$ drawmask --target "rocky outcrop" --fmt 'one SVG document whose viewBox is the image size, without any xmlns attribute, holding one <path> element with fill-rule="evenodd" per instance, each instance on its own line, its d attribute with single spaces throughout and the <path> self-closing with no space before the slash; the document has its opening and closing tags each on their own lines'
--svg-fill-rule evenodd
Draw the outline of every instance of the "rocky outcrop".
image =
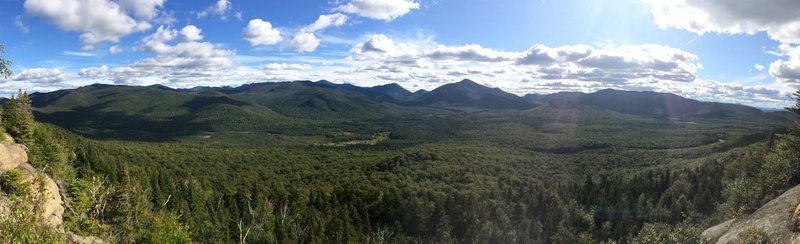
<svg viewBox="0 0 800 244">
<path fill-rule="evenodd" d="M 28 158 L 27 159 L 26 146 L 19 144 L 10 144 L 0 143 L 0 172 L 4 172 L 17 167 L 22 164 L 27 162 Z M 0 138 L 4 135 L 1 131 L 0 133 Z"/>
<path fill-rule="evenodd" d="M 71 244 L 104 244 L 105 242 L 101 239 L 96 237 L 90 236 L 82 236 L 72 233 L 67 233 L 66 236 L 66 243 Z"/>
<path fill-rule="evenodd" d="M 722 244 L 733 243 L 739 234 L 751 228 L 760 228 L 769 234 L 770 238 L 778 243 L 795 243 L 800 244 L 800 233 L 794 231 L 793 217 L 795 209 L 798 209 L 798 197 L 800 197 L 800 186 L 796 186 L 766 204 L 751 214 L 736 220 L 730 220 L 708 229 L 703 232 L 703 238 L 713 243 Z"/>
<path fill-rule="evenodd" d="M 28 158 L 25 145 L 10 143 L 0 143 L 0 173 L 4 173 L 10 170 L 15 169 L 24 174 L 22 182 L 31 183 L 31 193 L 42 193 L 39 195 L 43 209 L 40 224 L 56 229 L 60 228 L 64 211 L 63 202 L 59 192 L 59 188 L 51 178 L 43 174 L 39 174 L 31 165 L 27 163 Z M 0 200 L 0 215 L 4 215 L 8 209 L 5 209 L 5 201 Z M 43 184 L 36 184 L 36 178 L 41 179 Z M 0 136 L 5 136 L 1 132 Z"/>
</svg>

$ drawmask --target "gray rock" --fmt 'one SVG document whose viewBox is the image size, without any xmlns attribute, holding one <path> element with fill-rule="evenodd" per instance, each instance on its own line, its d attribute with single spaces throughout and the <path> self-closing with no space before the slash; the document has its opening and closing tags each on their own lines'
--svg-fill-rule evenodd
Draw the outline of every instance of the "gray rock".
<svg viewBox="0 0 800 244">
<path fill-rule="evenodd" d="M 59 188 L 51 178 L 43 174 L 39 174 L 36 169 L 27 163 L 27 150 L 25 146 L 20 144 L 8 144 L 0 143 L 0 174 L 12 169 L 16 169 L 23 174 L 23 181 L 31 184 L 31 192 L 35 194 L 41 192 L 42 203 L 43 210 L 40 224 L 56 229 L 60 228 L 64 211 L 63 202 L 59 192 Z M 0 199 L 0 215 L 7 214 L 7 199 Z M 41 176 L 44 182 L 42 190 L 39 188 L 39 184 L 35 184 L 36 178 Z"/>
<path fill-rule="evenodd" d="M 719 224 L 703 231 L 702 236 L 705 241 L 709 243 L 715 242 L 718 239 L 729 230 L 730 226 L 736 221 L 732 219 Z"/>
<path fill-rule="evenodd" d="M 0 143 L 0 172 L 4 172 L 11 169 L 16 168 L 20 165 L 28 161 L 27 153 L 26 150 L 27 150 L 25 146 L 20 144 L 8 144 Z"/>
<path fill-rule="evenodd" d="M 780 196 L 772 200 L 751 214 L 739 219 L 727 221 L 719 225 L 710 228 L 703 232 L 703 237 L 708 240 L 712 241 L 717 238 L 716 243 L 721 244 L 733 243 L 741 232 L 754 227 L 762 229 L 768 233 L 771 238 L 778 243 L 800 243 L 800 233 L 794 233 L 791 220 L 793 212 L 798 204 L 798 196 L 800 196 L 800 186 L 795 186 L 784 193 Z"/>
<path fill-rule="evenodd" d="M 79 244 L 104 244 L 105 242 L 101 239 L 97 237 L 89 236 L 81 236 L 70 232 L 66 234 L 66 243 Z"/>
</svg>

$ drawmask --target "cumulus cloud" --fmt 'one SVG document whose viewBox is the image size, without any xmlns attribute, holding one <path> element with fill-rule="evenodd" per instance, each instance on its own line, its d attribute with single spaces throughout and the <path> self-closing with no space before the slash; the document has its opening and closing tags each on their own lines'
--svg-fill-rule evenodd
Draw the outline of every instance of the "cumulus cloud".
<svg viewBox="0 0 800 244">
<path fill-rule="evenodd" d="M 586 45 L 569 45 L 552 48 L 541 44 L 536 44 L 527 50 L 518 61 L 519 64 L 549 64 L 555 62 L 573 62 L 588 56 L 595 50 L 591 47 Z"/>
<path fill-rule="evenodd" d="M 120 0 L 119 4 L 123 9 L 131 11 L 138 17 L 148 20 L 154 19 L 158 13 L 158 8 L 162 7 L 166 0 Z"/>
<path fill-rule="evenodd" d="M 652 79 L 691 82 L 696 79 L 696 72 L 703 67 L 697 61 L 696 55 L 677 49 L 665 46 L 651 44 L 598 49 L 585 45 L 573 45 L 553 47 L 538 44 L 525 51 L 517 52 L 503 51 L 486 48 L 476 44 L 457 46 L 437 45 L 431 48 L 416 46 L 412 43 L 396 42 L 381 33 L 370 37 L 366 41 L 354 45 L 350 52 L 350 59 L 356 61 L 364 61 L 362 69 L 367 69 L 395 73 L 407 73 L 409 69 L 420 68 L 426 69 L 432 67 L 451 76 L 472 76 L 477 75 L 489 77 L 505 73 L 523 73 L 530 78 L 542 80 L 572 80 L 606 82 L 625 82 L 641 79 Z M 500 70 L 479 72 L 474 67 L 487 65 L 504 68 Z"/>
<path fill-rule="evenodd" d="M 118 42 L 122 36 L 149 29 L 151 26 L 147 21 L 137 20 L 129 16 L 119 4 L 113 1 L 105 0 L 25 0 L 24 7 L 28 14 L 44 17 L 49 22 L 66 31 L 75 31 L 81 33 L 80 37 L 82 44 L 82 49 L 87 50 L 93 49 L 96 44 L 106 41 L 114 42 Z"/>
<path fill-rule="evenodd" d="M 517 94 L 569 91 L 591 92 L 608 88 L 631 90 L 648 90 L 673 93 L 696 99 L 748 104 L 753 106 L 780 107 L 786 104 L 785 93 L 774 87 L 752 86 L 698 79 L 695 75 L 702 67 L 695 54 L 667 46 L 650 44 L 612 47 L 597 47 L 586 45 L 549 46 L 537 44 L 526 50 L 518 51 L 497 50 L 476 45 L 431 45 L 421 44 L 413 40 L 396 40 L 381 34 L 376 34 L 353 46 L 348 59 L 352 68 L 336 72 L 347 81 L 368 83 L 382 80 L 430 90 L 446 82 L 454 82 L 466 78 L 478 80 Z"/>
<path fill-rule="evenodd" d="M 56 83 L 64 81 L 70 78 L 62 69 L 56 68 L 33 68 L 31 69 L 25 69 L 17 74 L 13 75 L 10 79 L 16 81 L 24 81 L 34 83 Z"/>
<path fill-rule="evenodd" d="M 204 38 L 203 37 L 200 33 L 202 33 L 200 29 L 193 25 L 186 25 L 180 32 L 185 41 L 198 41 Z"/>
<path fill-rule="evenodd" d="M 134 62 L 130 65 L 110 68 L 105 66 L 82 68 L 78 73 L 79 77 L 90 78 L 100 78 L 109 80 L 117 84 L 124 84 L 128 85 L 139 84 L 145 80 L 156 80 L 171 84 L 191 84 L 198 81 L 205 81 L 216 79 L 232 68 L 233 62 L 231 58 L 235 53 L 231 50 L 224 49 L 220 46 L 207 42 L 201 42 L 201 29 L 191 25 L 183 28 L 179 31 L 170 27 L 161 26 L 153 33 L 140 40 L 136 49 L 155 53 L 155 56 L 141 59 Z"/>
<path fill-rule="evenodd" d="M 419 9 L 420 6 L 418 2 L 411 0 L 353 0 L 344 5 L 336 7 L 334 10 L 352 14 L 356 14 L 360 16 L 379 20 L 390 21 L 406 14 L 415 9 Z"/>
<path fill-rule="evenodd" d="M 251 46 L 262 45 L 271 45 L 279 43 L 282 41 L 282 38 L 279 31 L 273 28 L 272 24 L 270 22 L 259 19 L 250 20 L 248 24 L 243 31 L 242 38 L 246 40 Z"/>
<path fill-rule="evenodd" d="M 769 65 L 769 73 L 776 78 L 777 81 L 787 84 L 794 89 L 800 89 L 800 46 L 794 46 L 787 44 L 780 45 L 776 54 L 782 57 L 783 59 L 776 60 Z"/>
<path fill-rule="evenodd" d="M 305 27 L 301 28 L 293 38 L 290 44 L 293 50 L 300 52 L 313 52 L 320 45 L 320 41 L 314 33 L 333 26 L 341 26 L 345 24 L 348 16 L 338 13 L 327 15 L 320 15 L 318 19 L 313 23 Z"/>
<path fill-rule="evenodd" d="M 109 67 L 105 65 L 101 65 L 103 66 L 92 67 L 82 68 L 77 74 L 81 77 L 103 77 L 109 74 Z"/>
<path fill-rule="evenodd" d="M 470 44 L 472 45 L 456 46 L 451 46 L 439 45 L 432 49 L 425 52 L 425 56 L 434 59 L 438 59 L 467 60 L 483 62 L 489 62 L 512 61 L 518 59 L 520 55 L 517 53 L 511 52 L 499 51 L 482 47 L 476 44 Z"/>
<path fill-rule="evenodd" d="M 124 51 L 121 47 L 117 45 L 114 45 L 109 47 L 108 52 L 109 55 L 115 55 L 123 52 Z"/>
<path fill-rule="evenodd" d="M 345 24 L 347 20 L 347 16 L 339 13 L 336 13 L 328 15 L 320 15 L 316 21 L 310 25 L 301 29 L 300 32 L 311 32 L 311 33 L 323 30 L 329 27 L 334 26 L 341 26 Z"/>
<path fill-rule="evenodd" d="M 760 64 L 755 64 L 753 68 L 757 71 L 763 71 L 766 67 L 764 65 Z"/>
<path fill-rule="evenodd" d="M 197 18 L 203 18 L 210 15 L 214 15 L 219 16 L 222 20 L 226 20 L 227 18 L 227 14 L 230 10 L 232 6 L 231 2 L 228 0 L 218 0 L 214 5 L 210 6 L 204 10 L 196 13 Z"/>
<path fill-rule="evenodd" d="M 311 52 L 315 50 L 318 46 L 320 41 L 313 33 L 305 32 L 301 32 L 292 39 L 291 44 L 292 49 L 298 52 Z"/>
<path fill-rule="evenodd" d="M 792 0 L 764 0 L 742 1 L 712 0 L 675 0 L 671 1 L 651 0 L 642 0 L 650 6 L 656 24 L 663 28 L 672 27 L 702 34 L 711 32 L 737 34 L 743 33 L 752 34 L 756 32 L 764 31 L 773 39 L 786 43 L 800 43 L 800 15 L 797 14 L 800 9 L 800 1 Z"/>
<path fill-rule="evenodd" d="M 695 81 L 697 71 L 703 67 L 698 63 L 696 55 L 677 49 L 661 45 L 651 44 L 628 46 L 614 48 L 598 49 L 584 45 L 552 47 L 537 44 L 532 47 L 521 56 L 517 63 L 521 65 L 528 65 L 534 68 L 529 73 L 535 78 L 548 80 L 557 79 L 569 79 L 589 81 L 616 82 L 622 82 L 644 78 L 688 82 Z"/>
<path fill-rule="evenodd" d="M 782 43 L 775 54 L 782 58 L 771 63 L 768 68 L 769 74 L 775 77 L 777 81 L 794 89 L 800 88 L 800 51 L 797 51 L 800 40 L 800 15 L 797 14 L 800 9 L 800 1 L 790 0 L 768 0 L 743 1 L 701 0 L 693 1 L 683 0 L 671 1 L 643 0 L 650 8 L 657 25 L 663 28 L 677 28 L 701 34 L 708 33 L 751 34 L 764 31 L 770 38 Z M 755 65 L 755 69 L 760 71 L 766 68 L 762 65 Z"/>
<path fill-rule="evenodd" d="M 366 41 L 357 44 L 350 50 L 351 58 L 358 60 L 383 60 L 387 62 L 404 62 L 418 59 L 419 53 L 417 49 L 419 49 L 412 44 L 408 43 L 396 43 L 390 38 L 382 34 L 376 34 L 369 37 Z"/>
</svg>

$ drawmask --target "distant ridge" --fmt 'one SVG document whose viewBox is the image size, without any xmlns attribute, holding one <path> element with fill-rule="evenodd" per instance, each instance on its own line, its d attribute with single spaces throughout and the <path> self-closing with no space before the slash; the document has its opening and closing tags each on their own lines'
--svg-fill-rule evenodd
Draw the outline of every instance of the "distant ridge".
<svg viewBox="0 0 800 244">
<path fill-rule="evenodd" d="M 427 93 L 420 96 L 419 98 L 409 102 L 406 104 L 421 106 L 439 105 L 446 106 L 466 106 L 483 108 L 502 109 L 527 109 L 535 106 L 535 104 L 531 103 L 520 97 L 497 88 L 490 88 L 479 84 L 469 79 L 465 79 L 459 82 L 447 84 L 441 86 Z"/>
<path fill-rule="evenodd" d="M 302 81 L 255 83 L 232 87 L 197 87 L 189 89 L 175 89 L 160 85 L 142 86 L 109 85 L 97 84 L 73 89 L 31 94 L 35 115 L 41 121 L 59 125 L 81 134 L 115 138 L 144 137 L 161 138 L 165 135 L 179 136 L 204 131 L 244 130 L 281 131 L 302 125 L 308 128 L 321 123 L 337 122 L 358 124 L 367 121 L 390 121 L 399 119 L 418 118 L 422 111 L 456 111 L 473 108 L 502 112 L 507 110 L 528 111 L 525 113 L 547 113 L 551 111 L 585 109 L 634 115 L 659 120 L 728 119 L 761 123 L 790 123 L 798 118 L 787 111 L 767 112 L 748 106 L 692 100 L 668 93 L 623 91 L 608 89 L 590 93 L 564 92 L 544 95 L 530 94 L 520 97 L 497 88 L 490 88 L 466 79 L 459 82 L 443 85 L 431 91 L 410 92 L 396 83 L 372 87 L 361 87 L 349 84 L 337 84 L 326 81 Z"/>
</svg>

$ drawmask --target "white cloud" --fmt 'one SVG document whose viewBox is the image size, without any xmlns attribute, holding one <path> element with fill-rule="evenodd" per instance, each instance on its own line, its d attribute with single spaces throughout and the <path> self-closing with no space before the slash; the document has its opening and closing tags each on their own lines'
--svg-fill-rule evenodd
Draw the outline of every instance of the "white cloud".
<svg viewBox="0 0 800 244">
<path fill-rule="evenodd" d="M 526 50 L 511 51 L 493 49 L 474 44 L 464 45 L 443 45 L 430 41 L 427 37 L 393 38 L 380 34 L 369 36 L 353 46 L 348 57 L 336 60 L 318 56 L 298 54 L 269 56 L 235 56 L 234 52 L 215 44 L 185 38 L 182 29 L 161 27 L 137 43 L 137 50 L 153 52 L 154 56 L 135 61 L 129 65 L 114 67 L 101 66 L 84 68 L 77 72 L 78 80 L 60 84 L 71 84 L 105 82 L 134 85 L 163 84 L 176 87 L 235 85 L 252 82 L 325 79 L 337 82 L 346 81 L 363 87 L 394 82 L 416 89 L 433 89 L 444 83 L 468 78 L 521 95 L 527 93 L 549 93 L 563 91 L 591 92 L 607 88 L 630 90 L 649 90 L 674 93 L 690 98 L 777 108 L 792 103 L 785 97 L 788 93 L 775 86 L 751 86 L 700 79 L 694 77 L 701 67 L 696 55 L 675 48 L 659 45 L 639 45 L 611 47 L 600 47 L 584 45 L 556 46 L 534 45 Z M 792 46 L 787 45 L 776 53 L 788 58 L 796 55 Z"/>
<path fill-rule="evenodd" d="M 492 85 L 520 95 L 528 93 L 550 93 L 564 91 L 591 92 L 607 88 L 630 90 L 648 90 L 673 93 L 692 98 L 711 101 L 718 101 L 766 107 L 781 107 L 787 104 L 786 93 L 775 87 L 750 86 L 699 79 L 695 75 L 702 67 L 696 55 L 676 48 L 654 44 L 611 47 L 596 47 L 585 45 L 572 45 L 551 47 L 543 45 L 533 45 L 530 49 L 522 51 L 505 51 L 492 49 L 473 44 L 460 46 L 438 45 L 426 45 L 424 41 L 404 40 L 394 40 L 385 35 L 376 34 L 353 46 L 347 59 L 351 63 L 346 67 L 335 71 L 333 77 L 358 84 L 380 84 L 387 82 L 396 82 L 406 87 L 433 89 L 445 82 L 453 82 L 468 78 Z"/>
<path fill-rule="evenodd" d="M 282 41 L 282 38 L 279 31 L 276 29 L 274 29 L 271 23 L 260 19 L 254 19 L 250 20 L 248 24 L 243 31 L 242 38 L 246 40 L 251 46 L 262 45 L 271 45 L 279 43 Z"/>
<path fill-rule="evenodd" d="M 472 45 L 456 46 L 452 46 L 438 45 L 433 49 L 425 51 L 425 56 L 433 59 L 444 60 L 450 59 L 451 60 L 467 60 L 485 62 L 514 61 L 520 57 L 519 53 L 494 50 L 482 47 L 476 44 L 470 44 Z"/>
<path fill-rule="evenodd" d="M 625 82 L 636 79 L 649 79 L 691 82 L 696 79 L 696 72 L 703 67 L 697 61 L 697 56 L 681 50 L 657 44 L 647 44 L 603 49 L 583 49 L 577 52 L 564 51 L 555 56 L 547 56 L 554 59 L 547 63 L 540 63 L 530 72 L 534 77 L 542 79 L 569 79 L 607 82 Z M 556 47 L 557 50 L 567 50 L 575 48 Z M 521 60 L 529 60 L 527 56 Z"/>
<path fill-rule="evenodd" d="M 123 52 L 124 51 L 121 47 L 117 45 L 112 45 L 114 46 L 110 46 L 108 52 L 109 55 L 115 55 Z"/>
<path fill-rule="evenodd" d="M 517 63 L 533 65 L 540 64 L 549 64 L 555 62 L 573 62 L 586 57 L 590 55 L 595 50 L 591 47 L 586 45 L 569 45 L 552 48 L 541 44 L 537 44 L 529 48 L 527 51 Z"/>
<path fill-rule="evenodd" d="M 192 84 L 196 82 L 217 79 L 234 66 L 231 58 L 235 53 L 231 50 L 224 49 L 217 45 L 207 42 L 199 42 L 199 34 L 201 30 L 195 26 L 185 27 L 180 31 L 168 27 L 160 26 L 157 30 L 140 41 L 138 49 L 153 52 L 157 56 L 140 59 L 128 66 L 110 68 L 106 67 L 93 67 L 82 69 L 79 75 L 83 77 L 103 77 L 117 84 L 140 84 L 146 80 L 154 80 L 172 84 Z"/>
<path fill-rule="evenodd" d="M 126 10 L 131 11 L 138 17 L 148 20 L 154 19 L 157 15 L 159 10 L 157 8 L 162 7 L 166 0 L 120 0 L 119 4 L 122 8 Z"/>
<path fill-rule="evenodd" d="M 319 45 L 321 41 L 315 34 L 316 33 L 332 26 L 341 26 L 345 24 L 348 16 L 338 13 L 328 15 L 320 15 L 318 19 L 313 23 L 300 29 L 290 42 L 292 49 L 299 52 L 313 52 Z"/>
<path fill-rule="evenodd" d="M 776 54 L 784 58 L 772 62 L 769 67 L 769 73 L 776 78 L 776 80 L 788 85 L 793 89 L 800 89 L 800 46 L 794 46 L 787 44 L 781 44 Z"/>
<path fill-rule="evenodd" d="M 415 9 L 419 9 L 420 5 L 416 1 L 410 0 L 353 0 L 344 5 L 336 7 L 334 10 L 352 14 L 356 14 L 364 17 L 386 21 L 390 21 L 406 14 Z"/>
<path fill-rule="evenodd" d="M 186 41 L 198 41 L 203 39 L 203 37 L 201 34 L 201 30 L 195 26 L 193 25 L 188 25 L 181 29 L 181 34 Z"/>
<path fill-rule="evenodd" d="M 93 53 L 87 52 L 80 52 L 68 51 L 64 51 L 63 54 L 65 55 L 81 57 L 91 57 L 98 56 Z"/>
<path fill-rule="evenodd" d="M 294 37 L 291 42 L 291 46 L 293 50 L 300 52 L 311 52 L 315 50 L 318 46 L 321 41 L 312 33 L 305 32 L 301 32 Z"/>
<path fill-rule="evenodd" d="M 271 71 L 290 70 L 309 70 L 313 67 L 307 64 L 285 63 L 271 63 L 261 66 L 265 70 Z"/>
<path fill-rule="evenodd" d="M 711 32 L 737 34 L 745 33 L 750 34 L 763 31 L 767 33 L 771 38 L 784 43 L 800 43 L 800 15 L 796 14 L 800 11 L 800 1 L 792 0 L 759 0 L 739 1 L 717 0 L 672 0 L 668 1 L 654 0 L 642 0 L 650 6 L 657 25 L 663 28 L 672 27 L 702 34 Z"/>
<path fill-rule="evenodd" d="M 62 69 L 56 68 L 33 68 L 31 69 L 24 69 L 19 73 L 12 76 L 10 80 L 19 81 L 24 81 L 32 83 L 56 83 L 64 81 L 70 78 Z"/>
<path fill-rule="evenodd" d="M 75 31 L 81 33 L 80 38 L 82 42 L 82 49 L 86 50 L 93 49 L 96 44 L 106 41 L 114 42 L 118 42 L 122 36 L 149 29 L 151 26 L 148 22 L 135 19 L 127 15 L 123 9 L 115 2 L 107 0 L 26 0 L 24 6 L 28 14 L 41 16 L 51 23 L 66 31 Z"/>
<path fill-rule="evenodd" d="M 218 0 L 215 4 L 200 12 L 197 12 L 196 15 L 199 18 L 203 18 L 210 15 L 215 15 L 219 16 L 222 20 L 226 20 L 227 18 L 226 13 L 231 9 L 232 5 L 230 1 L 228 0 Z"/>
<path fill-rule="evenodd" d="M 79 73 L 77 74 L 81 77 L 101 77 L 105 76 L 109 74 L 109 67 L 105 65 L 101 65 L 103 66 L 95 67 L 89 67 L 80 69 Z"/>
<path fill-rule="evenodd" d="M 29 33 L 30 31 L 29 27 L 23 23 L 21 16 L 17 15 L 14 22 L 15 25 L 20 31 L 21 32 L 25 34 Z"/>
<path fill-rule="evenodd" d="M 395 61 L 399 60 L 416 59 L 419 53 L 414 45 L 410 43 L 401 43 L 395 44 L 394 40 L 382 34 L 376 34 L 371 36 L 365 41 L 361 43 L 357 43 L 350 51 L 351 57 L 356 60 L 368 60 L 373 59 L 390 61 L 391 60 Z"/>
<path fill-rule="evenodd" d="M 329 27 L 334 26 L 341 26 L 345 24 L 347 20 L 347 16 L 339 13 L 336 13 L 328 15 L 320 15 L 316 21 L 310 25 L 301 29 L 300 32 L 307 32 L 312 33 L 323 30 Z"/>
<path fill-rule="evenodd" d="M 754 67 L 755 70 L 759 71 L 763 71 L 765 68 L 765 66 L 761 64 L 755 64 Z"/>
</svg>

